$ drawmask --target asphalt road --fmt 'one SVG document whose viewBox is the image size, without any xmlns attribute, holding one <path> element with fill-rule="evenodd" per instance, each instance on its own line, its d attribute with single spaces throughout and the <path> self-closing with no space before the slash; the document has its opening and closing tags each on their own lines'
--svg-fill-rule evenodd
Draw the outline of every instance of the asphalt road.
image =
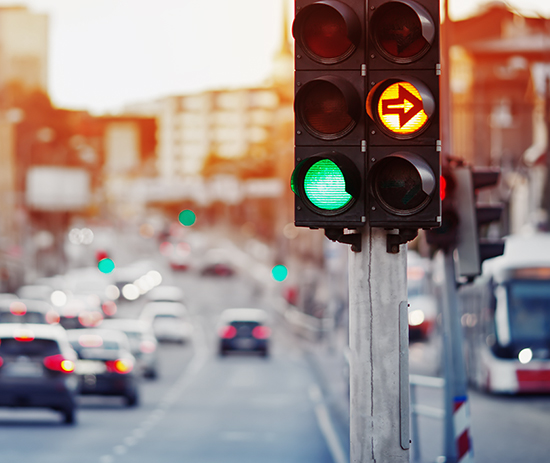
<svg viewBox="0 0 550 463">
<path fill-rule="evenodd" d="M 274 315 L 272 350 L 268 358 L 238 355 L 221 358 L 216 355 L 215 322 L 220 312 L 227 307 L 262 305 L 263 293 L 245 278 L 207 279 L 191 273 L 175 275 L 174 282 L 184 287 L 188 295 L 188 305 L 195 323 L 195 333 L 192 345 L 161 345 L 160 374 L 158 380 L 143 380 L 140 391 L 141 400 L 139 407 L 127 408 L 119 398 L 81 397 L 76 426 L 63 425 L 59 415 L 49 410 L 0 410 L 0 462 L 29 461 L 35 463 L 124 463 L 189 461 L 194 463 L 269 462 L 324 463 L 343 462 L 343 451 L 327 412 L 321 390 L 300 348 L 278 323 Z M 121 308 L 121 314 L 138 316 L 140 301 Z"/>
</svg>

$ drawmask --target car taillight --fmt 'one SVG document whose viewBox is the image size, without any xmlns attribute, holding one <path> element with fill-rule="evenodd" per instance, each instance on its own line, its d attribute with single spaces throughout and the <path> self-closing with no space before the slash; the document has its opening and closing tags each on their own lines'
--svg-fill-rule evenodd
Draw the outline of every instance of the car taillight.
<svg viewBox="0 0 550 463">
<path fill-rule="evenodd" d="M 100 324 L 103 320 L 103 316 L 101 312 L 89 311 L 83 311 L 78 317 L 80 324 L 85 327 L 94 327 Z"/>
<path fill-rule="evenodd" d="M 107 301 L 102 304 L 102 309 L 106 316 L 113 316 L 116 314 L 117 310 L 117 306 L 115 302 L 111 301 Z"/>
<path fill-rule="evenodd" d="M 15 301 L 10 304 L 10 311 L 13 315 L 18 316 L 22 316 L 26 314 L 27 312 L 27 308 L 25 304 L 23 302 L 19 301 Z"/>
<path fill-rule="evenodd" d="M 45 357 L 43 361 L 45 367 L 53 371 L 57 371 L 65 373 L 72 373 L 75 369 L 75 365 L 73 361 L 66 358 L 61 354 Z"/>
<path fill-rule="evenodd" d="M 140 343 L 140 347 L 139 348 L 142 353 L 151 353 L 155 351 L 156 350 L 156 346 L 155 342 L 149 340 L 145 340 Z"/>
<path fill-rule="evenodd" d="M 234 326 L 230 325 L 229 326 L 225 326 L 220 329 L 220 337 L 224 339 L 231 339 L 235 337 L 237 333 L 237 329 Z"/>
<path fill-rule="evenodd" d="M 34 334 L 32 331 L 26 330 L 21 330 L 14 337 L 15 341 L 25 342 L 30 342 L 34 340 Z"/>
<path fill-rule="evenodd" d="M 263 326 L 256 326 L 252 331 L 252 336 L 257 339 L 266 339 L 270 337 L 271 332 L 270 328 Z"/>
<path fill-rule="evenodd" d="M 133 368 L 133 362 L 128 359 L 116 359 L 118 360 L 107 361 L 105 362 L 107 369 L 107 371 L 111 373 L 126 374 L 131 372 Z"/>
<path fill-rule="evenodd" d="M 52 310 L 51 310 L 46 313 L 45 317 L 48 324 L 58 324 L 60 321 L 60 316 L 56 311 Z"/>
<path fill-rule="evenodd" d="M 4 362 L 2 357 L 0 357 L 0 368 L 2 366 Z"/>
</svg>

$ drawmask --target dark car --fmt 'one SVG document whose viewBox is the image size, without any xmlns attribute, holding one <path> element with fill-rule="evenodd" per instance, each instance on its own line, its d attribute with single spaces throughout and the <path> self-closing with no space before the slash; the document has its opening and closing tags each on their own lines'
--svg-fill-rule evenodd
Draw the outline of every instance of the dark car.
<svg viewBox="0 0 550 463">
<path fill-rule="evenodd" d="M 58 323 L 59 319 L 58 315 L 51 305 L 46 302 L 38 300 L 16 299 L 6 299 L 0 300 L 0 323 L 23 323 L 46 324 L 53 324 Z"/>
<path fill-rule="evenodd" d="M 79 356 L 76 362 L 75 371 L 79 379 L 79 394 L 86 395 L 124 396 L 128 406 L 134 406 L 138 404 L 138 388 L 135 370 L 136 359 L 131 353 L 127 336 L 122 331 L 97 329 L 82 329 L 68 330 L 67 333 L 71 344 Z"/>
<path fill-rule="evenodd" d="M 64 305 L 55 309 L 59 317 L 59 321 L 60 325 L 67 329 L 88 328 L 98 326 L 104 320 L 104 313 L 101 307 L 101 302 L 97 296 L 88 294 L 79 294 L 70 296 Z"/>
<path fill-rule="evenodd" d="M 150 378 L 156 378 L 158 375 L 158 343 L 153 331 L 152 325 L 143 320 L 129 319 L 110 319 L 102 321 L 101 329 L 112 329 L 122 331 L 127 335 L 132 353 L 136 359 L 140 370 L 145 377 Z"/>
<path fill-rule="evenodd" d="M 270 328 L 266 324 L 268 318 L 266 312 L 260 309 L 238 308 L 240 309 L 228 309 L 223 312 L 221 316 L 218 330 L 219 338 L 219 353 L 223 356 L 232 351 L 257 352 L 263 356 L 267 356 L 269 351 L 269 340 L 271 332 Z"/>
<path fill-rule="evenodd" d="M 70 424 L 75 422 L 75 398 L 78 382 L 74 374 L 76 355 L 69 343 L 63 327 L 39 324 L 1 324 L 0 329 L 0 406 L 7 407 L 31 407 L 48 408 L 61 412 L 65 423 Z"/>
</svg>

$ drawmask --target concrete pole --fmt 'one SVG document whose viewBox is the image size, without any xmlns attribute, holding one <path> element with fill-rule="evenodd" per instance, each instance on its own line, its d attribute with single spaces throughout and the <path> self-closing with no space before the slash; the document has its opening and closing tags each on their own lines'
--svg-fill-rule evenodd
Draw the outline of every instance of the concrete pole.
<svg viewBox="0 0 550 463">
<path fill-rule="evenodd" d="M 351 463 L 409 463 L 409 385 L 408 350 L 408 310 L 406 286 L 406 245 L 401 245 L 399 254 L 386 253 L 386 231 L 381 229 L 370 229 L 366 227 L 362 236 L 362 253 L 350 252 L 349 266 L 350 312 L 350 446 Z"/>
</svg>

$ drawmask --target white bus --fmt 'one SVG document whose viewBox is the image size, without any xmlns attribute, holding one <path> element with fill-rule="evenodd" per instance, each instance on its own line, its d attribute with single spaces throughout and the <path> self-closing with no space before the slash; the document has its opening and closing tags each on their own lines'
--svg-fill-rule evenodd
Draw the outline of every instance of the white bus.
<svg viewBox="0 0 550 463">
<path fill-rule="evenodd" d="M 550 392 L 550 234 L 537 234 L 528 236 L 512 236 L 506 239 L 504 255 L 485 261 L 482 274 L 473 284 L 463 286 L 459 291 L 464 331 L 465 358 L 468 377 L 471 385 L 488 392 L 509 394 Z"/>
</svg>

